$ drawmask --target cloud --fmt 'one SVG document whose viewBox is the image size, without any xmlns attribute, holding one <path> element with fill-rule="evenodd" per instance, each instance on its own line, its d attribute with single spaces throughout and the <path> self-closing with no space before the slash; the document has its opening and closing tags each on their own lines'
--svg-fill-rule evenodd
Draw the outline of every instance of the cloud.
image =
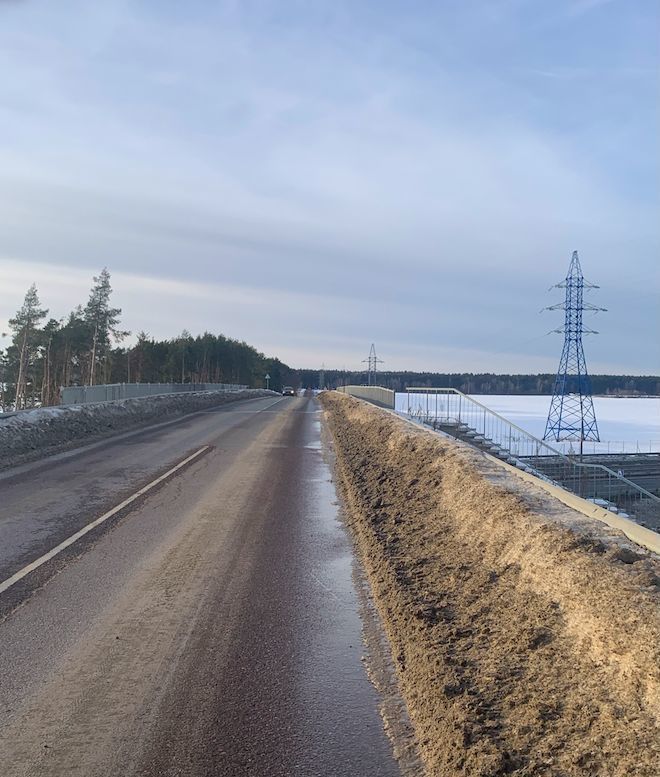
<svg viewBox="0 0 660 777">
<path fill-rule="evenodd" d="M 0 135 L 0 251 L 43 273 L 42 294 L 47 300 L 54 281 L 48 267 L 89 276 L 107 264 L 120 289 L 127 278 L 125 315 L 137 317 L 126 325 L 168 337 L 185 328 L 219 329 L 287 353 L 294 364 L 325 347 L 334 358 L 359 361 L 366 341 L 379 340 L 402 360 L 419 348 L 475 370 L 494 353 L 503 369 L 527 369 L 537 358 L 554 362 L 558 345 L 543 339 L 531 349 L 523 341 L 552 327 L 535 313 L 546 301 L 544 290 L 563 275 L 572 249 L 579 248 L 588 274 L 608 291 L 616 287 L 622 309 L 610 304 L 609 347 L 596 346 L 595 355 L 630 370 L 648 370 L 654 358 L 637 338 L 642 318 L 658 317 L 651 302 L 634 303 L 644 278 L 656 278 L 657 149 L 645 107 L 651 100 L 649 78 L 619 78 L 621 61 L 642 72 L 658 64 L 649 40 L 636 34 L 646 16 L 609 8 L 615 23 L 593 35 L 572 2 L 529 16 L 527 3 L 467 3 L 444 9 L 422 6 L 405 15 L 393 4 L 254 4 L 145 5 L 127 1 L 99 4 L 69 3 L 67 18 L 40 3 L 15 13 L 0 34 Z M 222 316 L 203 293 L 210 288 L 231 315 Z M 6 317 L 18 306 L 2 293 L 0 315 Z"/>
</svg>

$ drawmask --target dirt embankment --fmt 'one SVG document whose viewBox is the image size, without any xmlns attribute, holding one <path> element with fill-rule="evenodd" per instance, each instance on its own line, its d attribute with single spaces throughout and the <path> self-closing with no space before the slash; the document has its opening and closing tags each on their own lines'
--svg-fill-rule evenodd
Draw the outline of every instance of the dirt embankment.
<svg viewBox="0 0 660 777">
<path fill-rule="evenodd" d="M 264 396 L 278 396 L 275 392 L 249 389 L 241 392 L 190 392 L 71 406 L 36 409 L 0 419 L 0 469 L 40 458 L 46 455 L 73 447 L 110 435 L 230 402 Z"/>
<path fill-rule="evenodd" d="M 497 486 L 484 475 L 481 454 L 411 426 L 393 416 L 351 398 L 328 392 L 321 397 L 333 435 L 348 515 L 392 649 L 400 683 L 429 773 L 437 776 L 554 775 L 658 777 L 660 771 L 660 561 L 562 505 L 538 488 L 507 474 Z"/>
</svg>

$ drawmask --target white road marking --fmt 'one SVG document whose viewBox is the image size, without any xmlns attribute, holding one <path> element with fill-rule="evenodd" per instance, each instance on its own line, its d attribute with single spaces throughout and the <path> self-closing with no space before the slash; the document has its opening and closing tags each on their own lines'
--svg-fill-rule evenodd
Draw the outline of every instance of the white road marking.
<svg viewBox="0 0 660 777">
<path fill-rule="evenodd" d="M 187 464 L 208 450 L 210 446 L 206 445 L 180 462 L 169 470 L 139 490 L 116 506 L 63 541 L 46 553 L 21 569 L 7 579 L 0 583 L 0 594 L 7 590 L 23 578 L 73 544 L 79 539 L 126 507 Z"/>
</svg>

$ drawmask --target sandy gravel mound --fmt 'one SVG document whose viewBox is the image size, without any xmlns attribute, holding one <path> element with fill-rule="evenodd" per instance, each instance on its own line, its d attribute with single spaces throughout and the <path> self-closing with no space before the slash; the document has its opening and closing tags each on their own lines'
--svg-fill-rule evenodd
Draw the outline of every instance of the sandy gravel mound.
<svg viewBox="0 0 660 777">
<path fill-rule="evenodd" d="M 348 515 L 389 639 L 401 686 L 429 773 L 437 776 L 554 775 L 659 777 L 660 765 L 660 560 L 558 502 L 540 489 L 507 474 L 496 485 L 482 472 L 483 455 L 415 427 L 387 413 L 337 393 L 326 392 L 321 398 L 333 436 Z"/>
<path fill-rule="evenodd" d="M 275 392 L 249 389 L 238 392 L 191 392 L 61 407 L 36 409 L 0 419 L 0 469 L 36 459 L 51 453 L 85 443 L 97 438 L 178 416 L 235 401 L 263 396 L 278 396 Z"/>
</svg>

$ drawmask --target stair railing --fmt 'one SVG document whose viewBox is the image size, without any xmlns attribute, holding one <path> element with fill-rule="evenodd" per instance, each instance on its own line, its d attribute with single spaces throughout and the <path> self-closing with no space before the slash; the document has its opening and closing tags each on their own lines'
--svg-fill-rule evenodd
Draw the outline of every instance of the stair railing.
<svg viewBox="0 0 660 777">
<path fill-rule="evenodd" d="M 580 461 L 564 454 L 476 400 L 454 388 L 408 387 L 405 414 L 423 423 L 472 442 L 482 449 L 496 453 L 500 451 L 506 452 L 524 468 L 531 470 L 534 474 L 582 497 L 603 505 L 609 509 L 619 508 L 642 519 L 648 517 L 654 520 L 660 517 L 660 498 L 605 465 Z"/>
</svg>

